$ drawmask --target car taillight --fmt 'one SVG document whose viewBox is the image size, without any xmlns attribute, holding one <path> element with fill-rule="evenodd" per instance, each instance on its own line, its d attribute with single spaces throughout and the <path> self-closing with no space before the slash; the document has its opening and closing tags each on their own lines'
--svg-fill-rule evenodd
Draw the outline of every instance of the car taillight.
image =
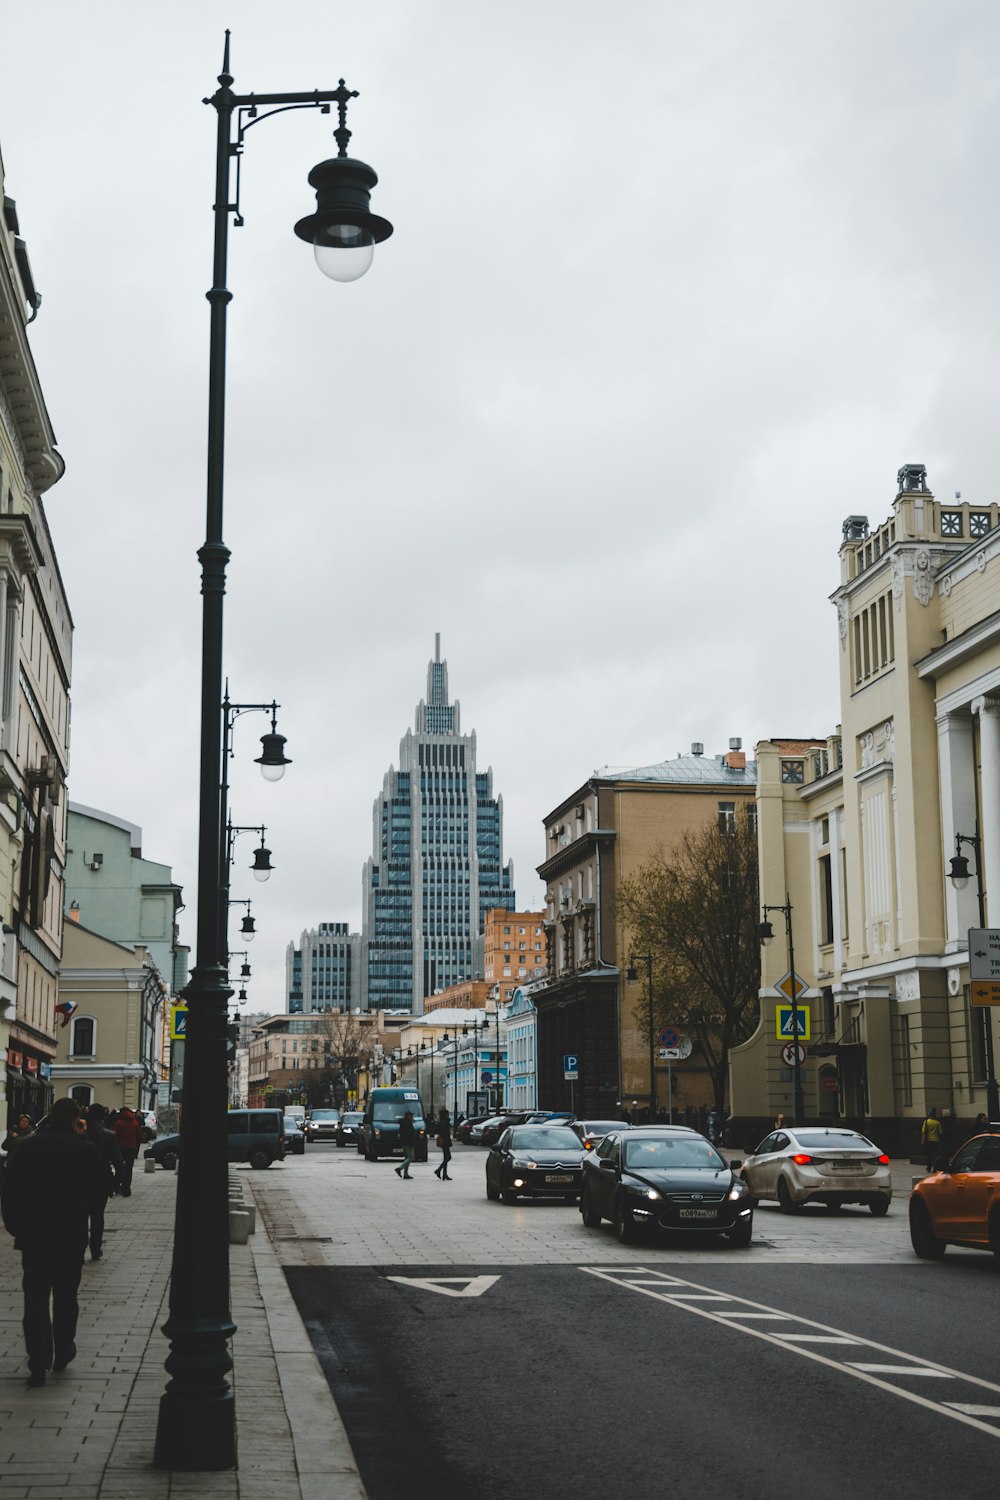
<svg viewBox="0 0 1000 1500">
<path fill-rule="evenodd" d="M 881 1165 L 886 1166 L 890 1165 L 890 1157 L 885 1154 L 881 1154 L 878 1158 L 878 1163 Z"/>
<path fill-rule="evenodd" d="M 811 1164 L 813 1159 L 810 1155 L 802 1153 L 798 1153 L 793 1155 L 792 1159 L 795 1164 L 802 1165 Z"/>
</svg>

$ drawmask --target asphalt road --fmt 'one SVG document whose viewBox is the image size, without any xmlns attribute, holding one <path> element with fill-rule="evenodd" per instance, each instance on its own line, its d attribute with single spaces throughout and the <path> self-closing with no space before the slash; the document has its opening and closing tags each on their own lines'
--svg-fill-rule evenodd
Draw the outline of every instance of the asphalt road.
<svg viewBox="0 0 1000 1500">
<path fill-rule="evenodd" d="M 754 1247 L 742 1251 L 703 1235 L 630 1247 L 618 1246 L 609 1226 L 587 1231 L 575 1209 L 559 1204 L 496 1205 L 485 1200 L 483 1152 L 456 1152 L 453 1184 L 433 1179 L 433 1160 L 403 1186 L 388 1163 L 366 1164 L 352 1152 L 311 1146 L 304 1157 L 252 1177 L 257 1201 L 343 1418 L 372 1500 L 643 1500 L 668 1494 L 672 1500 L 865 1500 L 910 1493 L 940 1500 L 994 1498 L 1000 1435 L 1000 1290 L 992 1256 L 951 1250 L 940 1265 L 915 1260 L 905 1223 L 910 1164 L 894 1164 L 897 1197 L 887 1219 L 874 1219 L 864 1210 L 784 1216 L 768 1204 L 757 1208 Z"/>
</svg>

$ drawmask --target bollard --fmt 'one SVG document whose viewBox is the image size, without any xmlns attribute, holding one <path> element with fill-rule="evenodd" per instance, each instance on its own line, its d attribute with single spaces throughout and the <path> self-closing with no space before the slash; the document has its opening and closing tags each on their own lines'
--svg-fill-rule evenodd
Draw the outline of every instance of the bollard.
<svg viewBox="0 0 1000 1500">
<path fill-rule="evenodd" d="M 231 1207 L 229 1211 L 229 1244 L 246 1244 L 250 1233 L 250 1216 L 245 1210 Z"/>
<path fill-rule="evenodd" d="M 156 1168 L 156 1161 L 152 1158 L 144 1158 L 144 1171 L 147 1173 L 155 1172 Z"/>
</svg>

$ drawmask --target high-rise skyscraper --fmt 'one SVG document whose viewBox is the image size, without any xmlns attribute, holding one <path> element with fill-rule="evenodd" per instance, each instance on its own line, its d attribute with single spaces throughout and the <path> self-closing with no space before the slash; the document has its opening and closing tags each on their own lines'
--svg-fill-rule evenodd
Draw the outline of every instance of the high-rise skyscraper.
<svg viewBox="0 0 1000 1500">
<path fill-rule="evenodd" d="M 513 866 L 502 862 L 502 798 L 492 796 L 492 770 L 476 771 L 476 734 L 461 735 L 459 702 L 449 703 L 447 662 L 440 657 L 440 635 L 435 636 L 435 658 L 429 663 L 426 698 L 417 705 L 414 729 L 401 739 L 398 770 L 390 766 L 374 808 L 373 854 L 364 867 L 362 945 L 368 1008 L 409 1010 L 421 1014 L 425 996 L 483 971 L 482 936 L 485 912 L 495 908 L 514 909 Z"/>
</svg>

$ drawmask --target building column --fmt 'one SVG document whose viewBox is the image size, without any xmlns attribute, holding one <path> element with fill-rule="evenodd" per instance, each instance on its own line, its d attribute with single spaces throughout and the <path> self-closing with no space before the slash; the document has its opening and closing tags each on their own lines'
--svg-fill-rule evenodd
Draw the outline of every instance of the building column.
<svg viewBox="0 0 1000 1500">
<path fill-rule="evenodd" d="M 971 881 L 964 891 L 957 890 L 946 874 L 950 860 L 956 851 L 956 834 L 972 835 L 976 827 L 976 800 L 973 722 L 971 715 L 947 714 L 938 719 L 938 744 L 942 846 L 941 877 L 943 882 L 946 916 L 946 952 L 964 950 L 967 943 L 967 930 L 978 923 L 977 893 Z"/>
<path fill-rule="evenodd" d="M 981 778 L 980 876 L 986 896 L 988 920 L 991 924 L 1000 924 L 1000 702 L 983 697 L 973 701 L 973 711 L 979 714 Z"/>
</svg>

